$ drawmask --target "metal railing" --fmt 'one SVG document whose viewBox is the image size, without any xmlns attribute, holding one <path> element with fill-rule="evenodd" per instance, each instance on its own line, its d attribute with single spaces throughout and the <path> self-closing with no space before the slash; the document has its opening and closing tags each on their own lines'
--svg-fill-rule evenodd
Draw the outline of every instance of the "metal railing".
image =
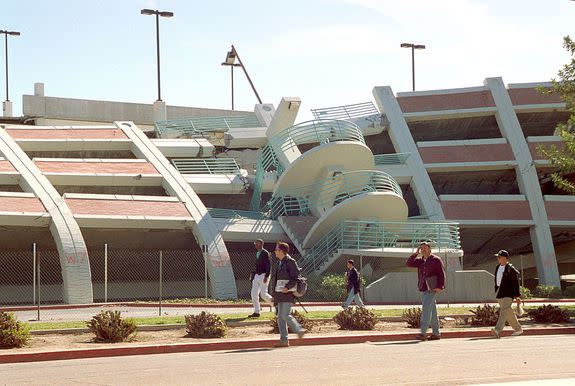
<svg viewBox="0 0 575 386">
<path fill-rule="evenodd" d="M 359 221 L 344 221 L 334 227 L 313 246 L 305 255 L 303 259 L 299 262 L 303 272 L 309 273 L 319 268 L 344 249 L 357 251 L 368 250 L 372 251 L 380 249 L 383 253 L 384 248 L 415 248 L 423 241 L 431 241 L 433 249 L 446 250 L 461 250 L 459 231 L 458 223 L 427 223 L 405 222 Z"/>
<path fill-rule="evenodd" d="M 276 218 L 283 215 L 302 216 L 310 214 L 312 206 L 316 208 L 323 208 L 327 209 L 338 204 L 347 199 L 368 192 L 393 192 L 403 198 L 400 186 L 389 174 L 379 171 L 355 171 L 351 172 L 345 172 L 317 182 L 311 185 L 286 189 L 275 193 L 268 203 L 272 218 Z"/>
<path fill-rule="evenodd" d="M 261 208 L 261 196 L 263 188 L 263 184 L 266 173 L 274 173 L 278 178 L 283 172 L 285 170 L 277 158 L 272 148 L 268 145 L 267 145 L 261 149 L 256 166 L 255 179 L 253 186 L 253 192 L 250 205 L 251 211 L 259 211 Z"/>
<path fill-rule="evenodd" d="M 216 208 L 207 208 L 210 215 L 214 218 L 242 219 L 266 220 L 271 218 L 267 213 L 256 211 L 238 210 L 234 209 Z"/>
<path fill-rule="evenodd" d="M 412 153 L 392 153 L 388 154 L 379 154 L 374 156 L 375 165 L 393 165 L 404 164 L 411 154 Z"/>
<path fill-rule="evenodd" d="M 357 125 L 349 121 L 334 119 L 327 119 L 325 120 L 315 120 L 303 122 L 288 128 L 274 135 L 268 140 L 273 149 L 291 150 L 295 144 L 295 146 L 303 144 L 311 144 L 315 143 L 322 144 L 332 142 L 349 141 L 365 143 L 362 131 Z"/>
<path fill-rule="evenodd" d="M 362 103 L 340 106 L 315 109 L 310 109 L 315 119 L 352 119 L 376 115 L 380 114 L 373 102 L 366 102 Z"/>
<path fill-rule="evenodd" d="M 196 158 L 194 159 L 172 159 L 171 162 L 181 174 L 231 174 L 240 175 L 242 170 L 234 158 Z"/>
<path fill-rule="evenodd" d="M 232 128 L 241 128 L 262 127 L 262 124 L 254 114 L 242 116 L 226 116 L 204 117 L 195 117 L 183 119 L 178 119 L 163 121 L 159 121 L 155 123 L 155 128 L 160 137 L 169 133 L 175 133 L 185 136 L 200 136 L 207 132 L 225 132 Z"/>
</svg>

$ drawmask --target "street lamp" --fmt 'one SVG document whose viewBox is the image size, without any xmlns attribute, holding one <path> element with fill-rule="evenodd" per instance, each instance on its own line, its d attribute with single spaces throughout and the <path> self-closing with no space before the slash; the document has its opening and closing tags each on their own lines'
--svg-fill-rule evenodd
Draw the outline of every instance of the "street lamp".
<svg viewBox="0 0 575 386">
<path fill-rule="evenodd" d="M 234 67 L 241 67 L 241 64 L 235 62 L 237 55 L 234 49 L 232 48 L 231 50 L 227 52 L 225 61 L 220 64 L 223 66 L 229 66 L 231 70 L 231 107 L 233 111 L 234 109 L 234 70 L 233 72 Z"/>
<path fill-rule="evenodd" d="M 6 88 L 6 100 L 3 104 L 4 116 L 10 116 L 12 115 L 10 103 L 9 99 L 8 66 L 8 35 L 16 36 L 20 36 L 20 32 L 14 31 L 0 30 L 0 34 L 5 34 L 5 66 Z"/>
<path fill-rule="evenodd" d="M 241 67 L 257 99 L 260 104 L 262 103 L 261 99 L 251 79 L 248 74 L 246 69 L 239 56 L 234 46 L 232 44 L 230 51 L 227 52 L 225 61 L 221 64 L 224 66 L 231 66 L 232 70 L 232 110 L 234 109 L 233 86 L 233 66 Z M 235 64 L 236 57 L 239 63 L 240 64 Z"/>
<path fill-rule="evenodd" d="M 169 18 L 174 16 L 173 12 L 155 10 L 149 9 L 142 9 L 141 12 L 142 15 L 156 15 L 156 32 L 157 54 L 157 77 L 158 97 L 157 101 L 161 101 L 160 82 L 160 60 L 159 37 L 159 17 L 165 17 Z"/>
<path fill-rule="evenodd" d="M 411 48 L 412 52 L 412 88 L 414 92 L 415 90 L 415 76 L 414 57 L 414 50 L 417 49 L 425 49 L 426 47 L 425 45 L 409 43 L 401 43 L 400 47 L 403 48 Z"/>
</svg>

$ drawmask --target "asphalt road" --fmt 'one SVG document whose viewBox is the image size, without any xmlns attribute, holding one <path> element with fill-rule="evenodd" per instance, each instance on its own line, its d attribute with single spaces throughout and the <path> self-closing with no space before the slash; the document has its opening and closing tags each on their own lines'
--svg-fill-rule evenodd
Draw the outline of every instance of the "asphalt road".
<svg viewBox="0 0 575 386">
<path fill-rule="evenodd" d="M 0 365 L 0 383 L 14 385 L 26 384 L 91 385 L 225 384 L 262 385 L 327 384 L 331 385 L 436 384 L 471 384 L 546 380 L 543 384 L 575 384 L 575 336 L 568 335 L 550 336 L 526 336 L 497 339 L 446 339 L 439 341 L 417 342 L 413 341 L 372 343 L 345 345 L 306 346 L 277 349 L 261 349 L 103 358 Z"/>
</svg>

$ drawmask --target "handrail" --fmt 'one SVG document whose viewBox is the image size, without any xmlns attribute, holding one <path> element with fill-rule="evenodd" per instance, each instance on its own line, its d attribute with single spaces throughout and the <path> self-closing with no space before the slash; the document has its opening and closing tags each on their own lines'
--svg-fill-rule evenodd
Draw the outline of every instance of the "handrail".
<svg viewBox="0 0 575 386">
<path fill-rule="evenodd" d="M 274 149 L 291 150 L 294 145 L 318 143 L 321 144 L 332 142 L 349 141 L 365 143 L 362 131 L 357 125 L 352 122 L 343 120 L 331 119 L 329 120 L 315 120 L 303 122 L 288 128 L 274 135 L 269 139 L 269 143 Z"/>
<path fill-rule="evenodd" d="M 344 221 L 335 226 L 318 241 L 305 255 L 298 263 L 304 272 L 309 273 L 319 268 L 339 250 L 349 249 L 358 251 L 365 250 L 382 250 L 386 248 L 406 248 L 415 249 L 423 241 L 431 241 L 432 249 L 446 250 L 461 250 L 459 227 L 458 223 L 400 222 L 362 221 Z"/>
<path fill-rule="evenodd" d="M 374 156 L 375 165 L 389 165 L 404 164 L 411 154 L 412 153 L 392 153 L 388 154 L 379 154 Z"/>
<path fill-rule="evenodd" d="M 244 219 L 265 220 L 270 219 L 267 213 L 260 212 L 256 211 L 238 210 L 234 209 L 216 208 L 207 208 L 207 209 L 212 218 Z"/>
<path fill-rule="evenodd" d="M 194 136 L 202 135 L 207 132 L 226 132 L 233 128 L 243 128 L 262 127 L 262 125 L 257 117 L 253 114 L 249 115 L 239 116 L 190 117 L 192 118 L 177 119 L 155 122 L 155 129 L 161 136 L 170 132 L 176 132 L 183 135 Z"/>
<path fill-rule="evenodd" d="M 360 103 L 333 107 L 314 109 L 310 109 L 315 119 L 353 119 L 376 115 L 380 114 L 372 101 Z"/>
<path fill-rule="evenodd" d="M 252 198 L 251 199 L 250 208 L 255 211 L 260 210 L 261 204 L 261 194 L 262 194 L 264 178 L 266 173 L 273 172 L 278 176 L 282 174 L 284 170 L 283 167 L 277 158 L 272 148 L 268 144 L 262 148 L 258 156 L 258 161 L 256 167 Z"/>
<path fill-rule="evenodd" d="M 171 162 L 181 174 L 232 174 L 241 175 L 241 169 L 234 158 L 206 158 L 184 159 L 172 159 Z"/>
<path fill-rule="evenodd" d="M 403 197 L 399 184 L 387 173 L 380 171 L 363 170 L 342 173 L 326 179 L 318 181 L 311 185 L 289 188 L 275 193 L 268 203 L 271 211 L 271 217 L 276 218 L 283 215 L 302 216 L 310 214 L 312 206 L 318 208 L 329 208 L 336 205 L 349 198 L 368 192 L 393 192 Z"/>
</svg>

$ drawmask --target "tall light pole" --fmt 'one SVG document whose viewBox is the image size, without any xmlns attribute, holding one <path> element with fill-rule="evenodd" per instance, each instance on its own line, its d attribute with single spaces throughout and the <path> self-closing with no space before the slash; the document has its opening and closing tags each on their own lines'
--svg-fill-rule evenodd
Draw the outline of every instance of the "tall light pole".
<svg viewBox="0 0 575 386">
<path fill-rule="evenodd" d="M 236 57 L 237 57 L 236 53 L 234 49 L 231 49 L 231 50 L 227 52 L 225 61 L 220 64 L 223 66 L 229 66 L 231 69 L 231 109 L 234 110 L 234 67 L 241 67 L 241 64 L 235 62 Z"/>
<path fill-rule="evenodd" d="M 159 31 L 159 17 L 165 17 L 169 18 L 174 16 L 173 12 L 155 10 L 149 9 L 142 9 L 141 12 L 142 15 L 156 15 L 156 34 L 157 56 L 157 79 L 158 97 L 157 101 L 161 101 L 160 80 L 160 54 Z"/>
<path fill-rule="evenodd" d="M 414 92 L 415 90 L 415 74 L 414 57 L 414 53 L 415 49 L 426 49 L 425 45 L 409 43 L 401 43 L 400 47 L 403 48 L 411 48 L 412 56 L 412 88 Z"/>
<path fill-rule="evenodd" d="M 5 34 L 5 63 L 6 95 L 6 99 L 3 105 L 4 116 L 8 117 L 12 115 L 11 104 L 9 98 L 9 91 L 8 60 L 8 35 L 16 36 L 20 36 L 20 32 L 4 30 L 0 30 L 0 34 Z"/>
</svg>

